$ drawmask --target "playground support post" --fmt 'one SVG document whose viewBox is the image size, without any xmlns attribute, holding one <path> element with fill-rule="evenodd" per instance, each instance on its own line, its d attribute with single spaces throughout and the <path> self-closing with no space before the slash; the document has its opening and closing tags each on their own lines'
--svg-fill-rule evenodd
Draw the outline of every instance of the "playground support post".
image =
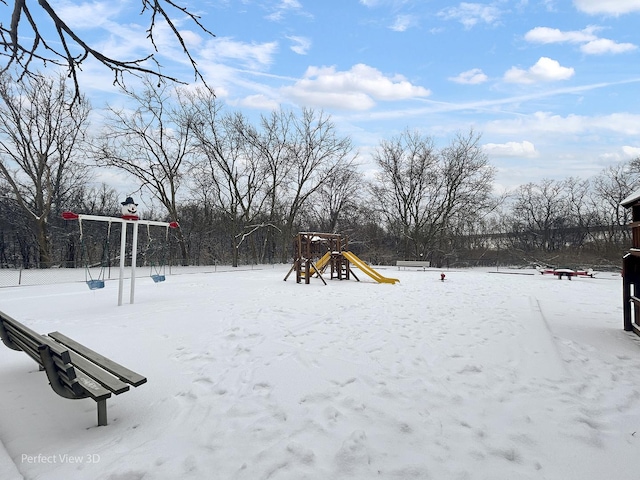
<svg viewBox="0 0 640 480">
<path fill-rule="evenodd" d="M 123 221 L 121 228 L 121 237 L 120 260 L 119 277 L 118 300 L 118 306 L 122 306 L 122 297 L 124 277 L 126 248 L 127 223 Z"/>
<path fill-rule="evenodd" d="M 130 304 L 134 304 L 135 288 L 136 271 L 137 261 L 137 257 L 138 231 L 138 223 L 134 221 L 133 226 L 132 253 L 131 273 L 130 294 Z"/>
<path fill-rule="evenodd" d="M 129 303 L 133 305 L 135 298 L 135 281 L 136 277 L 137 255 L 138 233 L 138 227 L 139 223 L 136 221 L 124 221 L 122 224 L 121 239 L 120 262 L 119 287 L 118 294 L 118 306 L 121 306 L 123 301 L 123 288 L 125 265 L 126 248 L 127 226 L 130 222 L 132 225 L 132 233 L 133 237 L 132 244 L 131 279 L 130 284 L 130 290 Z"/>
</svg>

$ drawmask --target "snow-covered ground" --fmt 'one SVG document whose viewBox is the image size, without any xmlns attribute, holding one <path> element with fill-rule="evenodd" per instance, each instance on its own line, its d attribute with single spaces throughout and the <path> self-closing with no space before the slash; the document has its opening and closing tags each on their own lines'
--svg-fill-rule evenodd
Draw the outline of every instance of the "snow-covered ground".
<svg viewBox="0 0 640 480">
<path fill-rule="evenodd" d="M 0 309 L 40 333 L 59 331 L 148 377 L 148 382 L 108 401 L 110 425 L 96 428 L 96 404 L 91 400 L 65 400 L 51 391 L 45 376 L 25 354 L 0 346 L 0 439 L 8 455 L 0 454 L 0 478 L 117 480 L 150 479 L 483 479 L 632 480 L 640 475 L 640 339 L 622 330 L 622 283 L 619 274 L 600 273 L 594 278 L 559 279 L 530 270 L 450 270 L 441 283 L 440 272 L 377 267 L 381 274 L 401 280 L 395 285 L 379 284 L 360 274 L 361 281 L 314 281 L 308 285 L 283 280 L 289 266 L 167 276 L 167 282 L 155 284 L 148 278 L 137 279 L 135 303 L 117 306 L 117 280 L 93 292 L 81 283 L 0 288 Z"/>
</svg>

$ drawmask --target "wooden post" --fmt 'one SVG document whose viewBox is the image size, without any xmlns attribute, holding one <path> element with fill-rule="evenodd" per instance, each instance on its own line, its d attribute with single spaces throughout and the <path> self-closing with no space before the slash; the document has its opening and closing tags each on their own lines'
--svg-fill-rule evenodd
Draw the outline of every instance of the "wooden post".
<svg viewBox="0 0 640 480">
<path fill-rule="evenodd" d="M 623 279 L 623 323 L 625 331 L 632 331 L 631 299 L 630 267 L 630 263 L 632 256 L 628 253 L 623 258 L 622 281 Z"/>
</svg>

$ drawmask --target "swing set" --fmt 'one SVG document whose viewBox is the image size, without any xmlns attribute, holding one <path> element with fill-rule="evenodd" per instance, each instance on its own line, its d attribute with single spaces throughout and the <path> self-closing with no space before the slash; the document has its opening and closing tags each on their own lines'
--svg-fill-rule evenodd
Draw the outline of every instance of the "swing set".
<svg viewBox="0 0 640 480">
<path fill-rule="evenodd" d="M 118 306 L 122 305 L 123 289 L 128 225 L 132 224 L 131 270 L 130 303 L 134 304 L 135 288 L 135 276 L 137 260 L 138 238 L 138 228 L 140 224 L 147 226 L 148 238 L 148 250 L 151 246 L 153 241 L 150 232 L 150 226 L 160 226 L 166 228 L 165 241 L 162 249 L 161 262 L 157 263 L 151 262 L 151 272 L 150 276 L 155 283 L 165 281 L 166 277 L 164 273 L 166 254 L 166 249 L 168 245 L 168 228 L 178 228 L 178 222 L 164 222 L 141 220 L 136 217 L 127 216 L 123 218 L 92 215 L 78 214 L 71 212 L 63 212 L 62 217 L 66 220 L 78 220 L 80 232 L 81 252 L 85 266 L 85 280 L 90 290 L 103 289 L 105 285 L 104 279 L 105 271 L 109 264 L 111 227 L 113 223 L 121 223 L 120 259 L 118 298 Z M 82 225 L 83 221 L 108 222 L 107 235 L 104 241 L 102 256 L 99 272 L 95 276 L 91 274 L 88 251 Z"/>
<path fill-rule="evenodd" d="M 94 264 L 91 262 L 90 253 L 85 240 L 85 234 L 83 228 L 82 220 L 78 218 L 80 237 L 81 255 L 81 259 L 85 269 L 85 281 L 90 290 L 94 290 L 104 288 L 105 284 L 105 271 L 108 267 L 110 262 L 110 238 L 112 221 L 108 221 L 107 235 L 105 236 L 103 245 L 99 271 L 97 275 L 92 275 L 91 270 Z"/>
<path fill-rule="evenodd" d="M 165 270 L 166 262 L 166 254 L 169 242 L 169 224 L 165 228 L 165 234 L 164 243 L 157 248 L 156 249 L 153 243 L 155 241 L 151 235 L 150 225 L 147 223 L 147 235 L 148 241 L 146 253 L 150 253 L 149 258 L 150 270 L 151 268 L 150 278 L 156 283 L 162 282 L 166 280 Z M 158 249 L 161 253 L 158 254 Z"/>
</svg>

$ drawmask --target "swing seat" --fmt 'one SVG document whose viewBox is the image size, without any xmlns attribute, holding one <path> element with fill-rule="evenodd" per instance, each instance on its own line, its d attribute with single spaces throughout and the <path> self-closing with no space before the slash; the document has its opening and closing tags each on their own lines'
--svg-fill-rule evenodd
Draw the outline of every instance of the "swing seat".
<svg viewBox="0 0 640 480">
<path fill-rule="evenodd" d="M 151 277 L 155 283 L 162 282 L 166 280 L 166 279 L 165 275 L 156 274 L 152 274 Z"/>
<path fill-rule="evenodd" d="M 90 290 L 94 290 L 103 288 L 105 287 L 105 283 L 103 280 L 97 279 L 87 280 L 86 282 Z"/>
</svg>

